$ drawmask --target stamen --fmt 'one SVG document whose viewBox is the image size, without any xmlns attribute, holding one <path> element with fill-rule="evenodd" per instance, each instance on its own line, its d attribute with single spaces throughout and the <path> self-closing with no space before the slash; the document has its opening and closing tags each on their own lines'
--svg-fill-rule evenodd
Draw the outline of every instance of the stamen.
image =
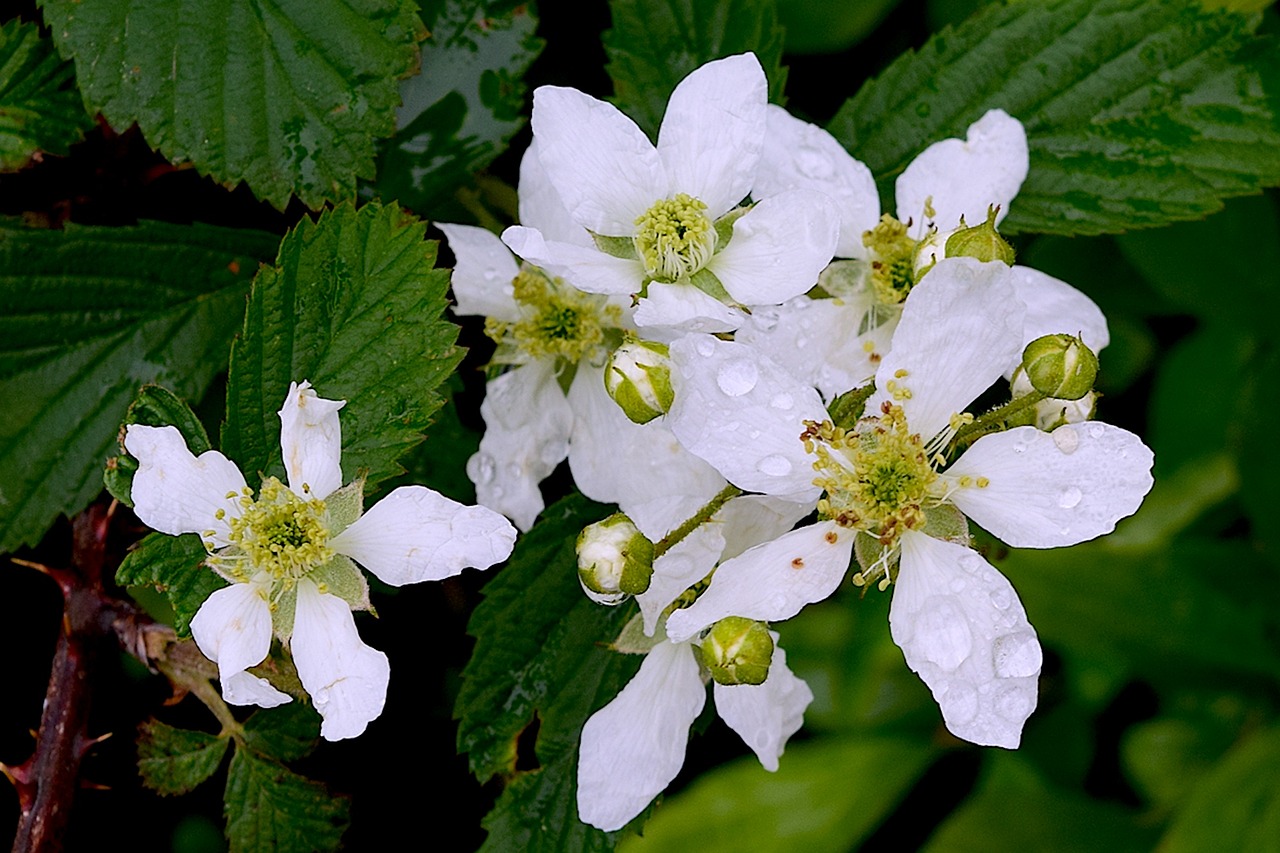
<svg viewBox="0 0 1280 853">
<path fill-rule="evenodd" d="M 704 267 L 714 254 L 717 236 L 713 223 L 706 213 L 707 205 L 698 199 L 680 192 L 674 198 L 659 200 L 635 220 L 637 230 L 634 243 L 637 254 L 645 266 L 646 273 L 654 279 L 671 282 L 685 279 Z"/>
</svg>

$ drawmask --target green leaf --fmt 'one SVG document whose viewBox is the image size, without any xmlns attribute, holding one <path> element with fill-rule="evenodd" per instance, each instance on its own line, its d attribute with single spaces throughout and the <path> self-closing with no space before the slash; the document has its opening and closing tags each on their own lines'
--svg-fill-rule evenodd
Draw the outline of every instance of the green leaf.
<svg viewBox="0 0 1280 853">
<path fill-rule="evenodd" d="M 610 0 L 613 27 L 602 38 L 609 57 L 608 72 L 614 83 L 614 103 L 654 139 L 661 122 L 670 94 L 683 78 L 708 61 L 748 51 L 755 52 L 769 80 L 770 101 L 782 103 L 787 70 L 781 63 L 783 35 L 772 0 L 719 0 L 710 3 L 699 0 L 663 0 L 662 4 L 636 0 Z"/>
<path fill-rule="evenodd" d="M 347 401 L 341 413 L 344 483 L 367 471 L 369 487 L 401 471 L 396 459 L 418 443 L 443 397 L 435 390 L 452 372 L 462 355 L 455 345 L 457 327 L 442 319 L 449 272 L 434 269 L 437 243 L 423 241 L 425 225 L 395 208 L 369 204 L 357 210 L 345 205 L 324 213 L 314 222 L 306 218 L 284 238 L 275 267 L 264 267 L 253 283 L 243 332 L 233 344 L 221 448 L 252 479 L 255 472 L 284 477 L 279 445 L 280 423 L 277 414 L 292 381 L 309 380 L 320 397 Z"/>
<path fill-rule="evenodd" d="M 1273 39 L 1251 35 L 1259 17 L 1207 12 L 1199 3 L 1132 0 L 1051 0 L 993 5 L 955 29 L 944 29 L 916 52 L 907 52 L 845 103 L 830 125 L 831 132 L 878 177 L 882 195 L 891 195 L 892 181 L 926 145 L 947 137 L 964 137 L 966 128 L 991 108 L 1001 108 L 1025 123 L 1030 147 L 1030 172 L 1003 225 L 1004 230 L 1068 234 L 1110 233 L 1201 217 L 1221 207 L 1223 197 L 1247 194 L 1280 182 L 1280 65 Z"/>
<path fill-rule="evenodd" d="M 24 166 L 41 151 L 59 155 L 66 154 L 71 144 L 80 140 L 93 123 L 84 108 L 74 84 L 71 64 L 60 60 L 51 43 L 41 36 L 36 25 L 14 20 L 0 27 L 0 171 L 14 171 Z"/>
<path fill-rule="evenodd" d="M 1256 734 L 1238 745 L 1194 788 L 1183 809 L 1175 818 L 1160 845 L 1161 853 L 1190 853 L 1209 850 L 1227 850 L 1256 853 L 1273 850 L 1280 833 L 1280 728 L 1272 727 Z"/>
<path fill-rule="evenodd" d="M 472 771 L 483 781 L 497 774 L 513 776 L 485 825 L 490 832 L 486 850 L 598 850 L 612 847 L 611 837 L 577 821 L 575 786 L 578 737 L 587 718 L 613 698 L 637 670 L 642 657 L 611 652 L 604 646 L 618 635 L 634 611 L 632 607 L 609 608 L 594 604 L 582 592 L 576 576 L 575 539 L 581 528 L 608 515 L 609 509 L 574 495 L 545 510 L 536 526 L 519 541 L 509 564 L 484 587 L 485 598 L 472 615 L 467 631 L 478 640 L 472 658 L 463 671 L 463 682 L 455 708 L 459 750 L 468 752 Z M 536 719 L 538 723 L 535 751 L 540 769 L 516 772 L 516 739 Z"/>
<path fill-rule="evenodd" d="M 440 0 L 424 3 L 423 16 L 431 35 L 422 46 L 423 73 L 399 84 L 403 104 L 398 111 L 396 135 L 384 146 L 374 190 L 385 200 L 398 200 L 400 204 L 440 220 L 454 191 L 506 149 L 508 141 L 525 124 L 524 106 L 527 89 L 522 79 L 544 43 L 533 35 L 537 22 L 530 6 L 521 5 L 509 10 L 490 0 Z M 464 214 L 459 209 L 448 214 L 454 218 Z"/>
<path fill-rule="evenodd" d="M 149 142 L 174 163 L 191 163 L 201 172 L 229 185 L 244 181 L 256 195 L 283 209 L 293 194 L 310 207 L 353 197 L 357 179 L 374 177 L 375 138 L 392 135 L 399 95 L 395 79 L 414 73 L 418 64 L 417 43 L 425 34 L 411 0 L 283 0 L 268 5 L 251 0 L 211 0 L 193 4 L 177 0 L 154 0 L 141 4 L 123 0 L 42 0 L 45 19 L 63 56 L 74 59 L 85 103 L 120 130 L 136 122 Z"/>
<path fill-rule="evenodd" d="M 70 514 L 85 506 L 102 488 L 102 466 L 114 448 L 118 427 L 141 386 L 158 381 L 186 399 L 200 399 L 212 377 L 225 368 L 229 341 L 239 325 L 249 278 L 260 257 L 268 257 L 279 240 L 271 235 L 199 225 L 182 226 L 148 223 L 130 228 L 92 228 L 68 225 L 65 231 L 22 229 L 0 223 L 0 398 L 6 401 L 0 424 L 0 552 L 37 541 L 59 513 Z"/>
<path fill-rule="evenodd" d="M 251 750 L 238 749 L 232 759 L 225 792 L 226 833 L 232 853 L 277 851 L 283 853 L 337 850 L 349 821 L 349 800 L 330 795 L 323 785 L 300 776 L 274 761 L 260 757 Z"/>
<path fill-rule="evenodd" d="M 620 847 L 624 851 L 658 853 L 697 850 L 703 853 L 736 853 L 744 850 L 785 853 L 797 850 L 852 850 L 865 840 L 893 809 L 937 753 L 926 740 L 884 738 L 861 735 L 856 737 L 819 739 L 789 746 L 776 773 L 766 772 L 753 757 L 739 760 L 706 774 L 678 795 L 667 798 L 645 827 L 643 838 L 630 838 Z"/>
<path fill-rule="evenodd" d="M 116 572 L 116 582 L 123 586 L 153 586 L 166 595 L 174 609 L 175 629 L 180 636 L 189 636 L 191 620 L 209 595 L 227 585 L 216 573 L 201 564 L 208 555 L 197 534 L 188 534 L 178 537 L 152 532 L 128 553 Z"/>
<path fill-rule="evenodd" d="M 867 37 L 898 4 L 901 0 L 863 0 L 854 4 L 843 0 L 777 0 L 777 10 L 779 21 L 785 32 L 786 52 L 800 54 L 840 52 Z"/>
<path fill-rule="evenodd" d="M 475 487 L 466 473 L 466 462 L 478 451 L 481 435 L 463 424 L 458 415 L 456 394 L 463 386 L 455 373 L 445 388 L 450 392 L 450 397 L 439 411 L 426 440 L 403 458 L 402 462 L 407 470 L 404 477 L 390 482 L 383 488 L 389 488 L 403 480 L 403 484 L 415 483 L 424 485 L 460 503 L 472 504 L 476 502 Z"/>
<path fill-rule="evenodd" d="M 137 460 L 128 455 L 123 445 L 123 427 L 133 424 L 159 427 L 172 425 L 178 428 L 190 452 L 195 455 L 202 454 L 211 447 L 205 428 L 186 402 L 161 386 L 147 385 L 142 388 L 127 412 L 119 435 L 121 455 L 108 459 L 104 477 L 104 484 L 113 497 L 128 506 L 133 507 L 131 493 L 132 481 L 138 466 Z"/>
<path fill-rule="evenodd" d="M 230 741 L 228 736 L 175 728 L 152 719 L 141 725 L 138 742 L 138 768 L 144 784 L 164 796 L 186 793 L 210 777 L 217 769 Z"/>
<path fill-rule="evenodd" d="M 244 724 L 245 741 L 247 746 L 261 754 L 282 761 L 291 761 L 303 758 L 313 751 L 319 739 L 320 717 L 313 707 L 299 702 L 293 702 L 274 708 L 256 710 Z"/>
<path fill-rule="evenodd" d="M 1153 837 L 1138 815 L 1111 803 L 1095 800 L 1048 784 L 1032 764 L 1017 754 L 990 750 L 985 753 L 986 767 L 974 793 L 931 837 L 925 849 L 928 853 L 983 853 L 993 850 L 1054 850 L 1063 853 L 1152 849 Z"/>
</svg>

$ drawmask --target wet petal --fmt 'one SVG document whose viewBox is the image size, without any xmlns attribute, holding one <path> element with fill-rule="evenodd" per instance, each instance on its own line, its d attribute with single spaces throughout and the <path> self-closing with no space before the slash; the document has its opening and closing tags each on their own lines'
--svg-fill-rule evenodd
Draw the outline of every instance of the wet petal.
<svg viewBox="0 0 1280 853">
<path fill-rule="evenodd" d="M 289 392 L 278 414 L 281 420 L 281 447 L 290 488 L 298 495 L 323 499 L 342 486 L 342 473 L 340 465 L 342 442 L 338 411 L 345 406 L 345 402 L 320 398 L 306 380 L 301 383 L 291 382 Z"/>
<path fill-rule="evenodd" d="M 682 80 L 671 95 L 659 134 L 657 149 L 669 176 L 671 194 L 682 192 L 706 202 L 711 219 L 718 218 L 745 198 L 751 190 L 764 140 L 767 81 L 763 70 L 754 54 L 744 53 L 705 63 Z"/>
<path fill-rule="evenodd" d="M 1038 639 L 1011 584 L 979 555 L 966 547 L 910 531 L 903 534 L 900 570 L 894 588 L 889 620 L 892 638 L 902 649 L 908 666 L 920 675 L 938 702 L 948 729 L 956 736 L 977 744 L 1017 748 L 1025 721 L 1035 707 L 1042 655 Z"/>
<path fill-rule="evenodd" d="M 1049 434 L 1028 426 L 979 438 L 946 472 L 949 478 L 971 477 L 972 485 L 957 488 L 949 499 L 966 515 L 1013 547 L 1045 548 L 1067 546 L 1095 538 L 1113 530 L 1118 520 L 1135 512 L 1154 483 L 1150 473 L 1154 455 L 1135 434 L 1099 421 L 1064 425 Z M 980 476 L 990 482 L 980 489 L 975 483 Z"/>
<path fill-rule="evenodd" d="M 514 297 L 512 281 L 519 274 L 519 267 L 511 252 L 496 235 L 486 229 L 473 226 L 444 223 L 435 223 L 445 235 L 457 262 L 450 278 L 456 303 L 453 310 L 455 314 L 489 316 L 510 322 L 520 319 Z"/>
<path fill-rule="evenodd" d="M 690 586 L 706 577 L 720 560 L 725 544 L 724 532 L 719 525 L 706 524 L 699 527 L 655 560 L 649 588 L 635 597 L 643 618 L 644 634 L 652 637 L 662 612 Z"/>
<path fill-rule="evenodd" d="M 583 821 L 606 831 L 618 830 L 641 812 L 677 775 L 684 761 L 689 728 L 704 707 L 706 692 L 693 653 L 686 644 L 661 643 L 649 652 L 636 675 L 618 695 L 589 719 L 582 730 L 577 777 L 577 797 L 579 817 Z"/>
<path fill-rule="evenodd" d="M 534 138 L 521 160 L 518 193 L 518 211 L 520 224 L 539 230 L 548 240 L 587 246 L 594 245 L 590 234 L 573 220 L 542 165 L 538 153 L 538 140 Z"/>
<path fill-rule="evenodd" d="M 172 535 L 213 531 L 212 541 L 217 548 L 228 545 L 227 535 L 230 531 L 226 518 L 240 516 L 239 498 L 247 485 L 237 466 L 219 452 L 210 450 L 197 457 L 190 452 L 179 430 L 174 426 L 156 427 L 132 424 L 126 430 L 125 447 L 140 463 L 132 483 L 132 498 L 136 515 L 151 528 Z M 226 514 L 221 520 L 215 516 L 220 509 Z"/>
<path fill-rule="evenodd" d="M 819 274 L 833 258 L 839 233 L 839 219 L 834 206 L 824 194 L 808 190 L 792 190 L 763 200 L 734 222 L 732 240 L 706 265 L 735 300 L 746 305 L 776 305 L 806 292 L 815 285 Z"/>
<path fill-rule="evenodd" d="M 713 692 L 718 715 L 737 733 L 755 753 L 765 769 L 775 773 L 787 741 L 802 725 L 804 712 L 814 697 L 809 687 L 786 666 L 786 655 L 778 644 L 778 633 L 770 632 L 774 640 L 774 650 L 767 679 L 761 685 L 714 685 Z"/>
<path fill-rule="evenodd" d="M 502 240 L 514 253 L 528 262 L 586 292 L 609 294 L 630 294 L 639 290 L 644 277 L 644 269 L 639 261 L 616 258 L 593 247 L 546 240 L 538 230 L 514 225 L 503 232 Z"/>
<path fill-rule="evenodd" d="M 422 486 L 405 486 L 396 489 L 368 510 L 354 523 L 329 542 L 334 550 L 355 560 L 386 583 L 395 586 L 454 576 L 467 567 L 485 568 L 508 558 L 517 533 L 506 518 L 483 506 L 464 506 Z"/>
<path fill-rule="evenodd" d="M 684 284 L 666 284 L 654 282 L 648 286 L 646 296 L 640 300 L 634 314 L 637 326 L 649 328 L 664 327 L 676 333 L 701 332 L 710 333 L 732 331 L 746 320 L 746 314 L 739 310 L 725 305 L 718 300 L 693 286 Z"/>
<path fill-rule="evenodd" d="M 262 662 L 269 654 L 272 636 L 272 618 L 263 587 L 255 583 L 236 583 L 213 592 L 196 613 L 191 622 L 192 635 L 203 654 L 218 665 L 224 700 L 231 704 L 242 705 L 251 704 L 269 708 L 290 701 L 289 697 L 269 685 L 265 680 L 249 674 L 245 670 Z"/>
<path fill-rule="evenodd" d="M 327 740 L 334 741 L 358 736 L 383 710 L 389 677 L 389 663 L 385 654 L 366 645 L 359 637 L 349 605 L 339 597 L 319 592 L 315 584 L 305 578 L 298 582 L 297 607 L 290 647 L 300 679 L 322 719 L 321 735 Z"/>
</svg>

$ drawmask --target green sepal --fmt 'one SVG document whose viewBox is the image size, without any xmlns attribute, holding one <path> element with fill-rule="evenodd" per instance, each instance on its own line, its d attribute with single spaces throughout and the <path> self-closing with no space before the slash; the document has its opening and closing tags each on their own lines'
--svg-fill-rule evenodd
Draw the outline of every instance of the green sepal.
<svg viewBox="0 0 1280 853">
<path fill-rule="evenodd" d="M 854 557 L 861 570 L 861 576 L 866 584 L 859 584 L 864 586 L 884 576 L 895 578 L 901 551 L 895 546 L 884 547 L 877 537 L 864 531 L 856 531 L 854 537 Z"/>
<path fill-rule="evenodd" d="M 283 643 L 287 643 L 292 635 L 296 610 L 297 596 L 297 585 L 291 585 L 280 593 L 271 604 L 271 612 L 274 635 Z"/>
<path fill-rule="evenodd" d="M 731 296 L 717 277 L 711 272 L 704 268 L 693 273 L 688 280 L 690 284 L 721 302 L 731 306 L 737 305 L 736 301 Z"/>
<path fill-rule="evenodd" d="M 846 298 L 865 293 L 870 285 L 872 268 L 868 261 L 856 259 L 843 259 L 834 261 L 826 266 L 819 275 L 817 285 L 820 290 L 828 295 L 838 298 Z"/>
<path fill-rule="evenodd" d="M 197 456 L 212 448 L 205 428 L 184 400 L 159 385 L 145 385 L 128 409 L 118 436 L 121 454 L 108 459 L 103 476 L 104 485 L 112 497 L 132 508 L 131 490 L 133 477 L 139 464 L 124 448 L 125 426 L 136 424 L 158 427 L 172 425 L 179 429 L 191 453 Z"/>
<path fill-rule="evenodd" d="M 714 222 L 713 226 L 717 235 L 716 252 L 722 251 L 730 242 L 734 233 L 733 229 L 735 222 L 752 209 L 755 204 L 738 206 L 723 215 Z"/>
<path fill-rule="evenodd" d="M 367 581 L 363 573 L 351 559 L 341 554 L 336 554 L 330 561 L 312 570 L 308 577 L 321 587 L 321 592 L 338 596 L 351 605 L 353 610 L 373 610 L 369 597 L 369 589 Z"/>
<path fill-rule="evenodd" d="M 827 409 L 834 425 L 848 430 L 852 429 L 865 412 L 865 405 L 867 401 L 875 392 L 875 383 L 871 382 L 861 387 L 842 393 L 832 400 Z"/>
<path fill-rule="evenodd" d="M 363 512 L 364 477 L 360 477 L 351 483 L 336 490 L 323 500 L 328 514 L 328 530 L 331 536 L 336 536 L 360 518 Z"/>
<path fill-rule="evenodd" d="M 592 232 L 591 236 L 597 248 L 601 251 L 613 257 L 628 260 L 639 260 L 633 238 L 602 235 Z"/>
<path fill-rule="evenodd" d="M 659 644 L 665 641 L 665 615 L 660 619 L 653 636 L 649 636 L 644 633 L 644 618 L 642 613 L 637 612 L 627 623 L 617 637 L 609 646 L 611 650 L 623 654 L 646 654 Z"/>
<path fill-rule="evenodd" d="M 951 504 L 944 504 L 939 506 L 929 508 L 925 514 L 925 525 L 922 532 L 934 538 L 968 547 L 971 543 L 968 524 L 968 520 L 960 510 Z"/>
</svg>

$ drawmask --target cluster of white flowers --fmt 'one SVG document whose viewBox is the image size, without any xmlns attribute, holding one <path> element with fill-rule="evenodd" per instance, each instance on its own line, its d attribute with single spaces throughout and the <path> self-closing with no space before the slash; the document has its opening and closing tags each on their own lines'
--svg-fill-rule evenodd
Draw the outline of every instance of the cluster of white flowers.
<svg viewBox="0 0 1280 853">
<path fill-rule="evenodd" d="M 598 602 L 637 597 L 640 613 L 615 644 L 617 651 L 646 655 L 634 680 L 585 724 L 579 753 L 578 806 L 582 820 L 609 831 L 626 825 L 675 777 L 711 679 L 718 711 L 772 771 L 811 699 L 768 627 L 833 594 L 841 583 L 893 585 L 890 634 L 937 699 L 949 731 L 971 742 L 1014 748 L 1033 709 L 1042 657 L 1038 639 L 1011 584 L 972 546 L 969 518 L 1013 547 L 1058 548 L 1102 535 L 1137 508 L 1151 486 L 1152 455 L 1137 436 L 1091 418 L 1093 354 L 1108 344 L 1107 322 L 1092 301 L 1062 281 L 1018 264 L 997 230 L 1029 169 L 1025 131 L 1015 118 L 993 109 L 968 128 L 967 138 L 932 141 L 896 180 L 897 217 L 882 213 L 872 174 L 824 131 L 766 103 L 766 77 L 754 56 L 745 54 L 707 63 L 682 81 L 670 98 L 656 146 L 617 108 L 575 90 L 548 86 L 534 92 L 533 143 L 521 167 L 520 224 L 501 236 L 461 225 L 441 225 L 457 257 L 454 285 L 459 313 L 482 314 L 498 347 L 483 413 L 488 432 L 468 468 L 481 501 L 529 529 L 543 505 L 537 484 L 566 457 L 578 487 L 591 498 L 617 504 L 636 528 L 585 531 L 580 543 L 583 586 Z M 977 415 L 965 409 L 1001 379 L 1012 381 L 1010 403 Z M 1033 369 L 1022 355 L 1037 340 Z"/>
</svg>

